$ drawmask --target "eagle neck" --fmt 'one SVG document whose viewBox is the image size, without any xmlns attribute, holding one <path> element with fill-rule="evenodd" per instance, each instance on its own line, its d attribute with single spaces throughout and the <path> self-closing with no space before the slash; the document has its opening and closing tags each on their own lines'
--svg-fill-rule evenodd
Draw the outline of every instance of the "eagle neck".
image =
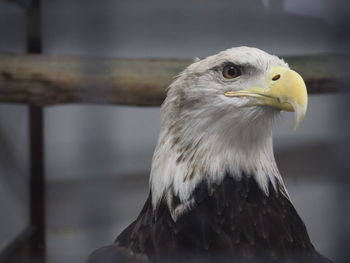
<svg viewBox="0 0 350 263">
<path fill-rule="evenodd" d="M 227 126 L 227 120 L 218 123 L 212 128 L 201 130 L 192 126 L 189 130 L 183 129 L 180 134 L 175 134 L 168 129 L 162 129 L 153 159 L 150 181 L 153 207 L 156 208 L 160 202 L 166 202 L 171 210 L 174 218 L 194 205 L 192 196 L 193 192 L 200 183 L 205 182 L 210 185 L 218 185 L 222 183 L 225 174 L 239 180 L 243 177 L 249 176 L 254 179 L 264 193 L 268 196 L 270 182 L 275 188 L 277 180 L 283 185 L 274 157 L 271 124 L 255 122 L 260 127 Z M 179 204 L 175 209 L 172 204 L 175 198 Z"/>
</svg>

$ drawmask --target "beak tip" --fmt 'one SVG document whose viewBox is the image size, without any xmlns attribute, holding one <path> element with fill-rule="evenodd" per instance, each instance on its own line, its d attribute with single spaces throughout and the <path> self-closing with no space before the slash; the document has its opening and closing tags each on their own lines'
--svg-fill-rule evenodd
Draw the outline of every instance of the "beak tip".
<svg viewBox="0 0 350 263">
<path fill-rule="evenodd" d="M 301 124 L 303 121 L 305 117 L 306 111 L 307 110 L 303 108 L 301 109 L 297 109 L 295 112 L 295 120 L 294 131 L 296 131 L 301 125 Z"/>
</svg>

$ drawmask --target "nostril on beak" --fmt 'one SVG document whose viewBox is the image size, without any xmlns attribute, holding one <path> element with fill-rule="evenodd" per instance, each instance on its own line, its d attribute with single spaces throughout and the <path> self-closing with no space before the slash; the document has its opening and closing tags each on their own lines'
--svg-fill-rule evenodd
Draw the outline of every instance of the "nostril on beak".
<svg viewBox="0 0 350 263">
<path fill-rule="evenodd" d="M 275 75 L 272 79 L 274 81 L 278 80 L 280 78 L 280 74 Z"/>
</svg>

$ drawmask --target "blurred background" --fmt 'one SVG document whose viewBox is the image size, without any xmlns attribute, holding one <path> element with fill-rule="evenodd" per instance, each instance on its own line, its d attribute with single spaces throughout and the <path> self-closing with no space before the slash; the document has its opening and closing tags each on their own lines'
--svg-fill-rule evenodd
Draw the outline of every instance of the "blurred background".
<svg viewBox="0 0 350 263">
<path fill-rule="evenodd" d="M 254 46 L 280 56 L 336 53 L 341 54 L 349 53 L 350 38 L 348 13 L 350 6 L 346 1 L 322 0 L 181 0 L 175 1 L 153 0 L 146 1 L 128 0 L 42 0 L 42 45 L 44 54 L 54 56 L 64 55 L 123 58 L 184 58 L 205 57 L 227 48 L 243 45 Z M 47 227 L 47 249 L 46 262 L 83 262 L 89 253 L 96 248 L 111 243 L 121 230 L 127 226 L 138 214 L 148 193 L 148 179 L 152 156 L 159 130 L 160 111 L 158 107 L 139 107 L 80 105 L 76 104 L 46 108 L 44 114 L 47 199 L 46 209 Z M 320 252 L 337 262 L 350 262 L 347 252 L 350 243 L 349 208 L 350 189 L 348 167 L 349 124 L 348 117 L 350 95 L 345 92 L 310 96 L 309 109 L 304 122 L 297 132 L 293 131 L 293 114 L 284 113 L 275 130 L 275 155 L 293 202 L 304 221 L 315 246 Z M 29 219 L 28 203 L 29 171 L 28 106 L 12 104 L 0 104 L 0 252 L 28 225 Z M 26 24 L 25 11 L 31 0 L 2 1 L 0 3 L 0 52 L 22 54 L 26 53 Z"/>
</svg>

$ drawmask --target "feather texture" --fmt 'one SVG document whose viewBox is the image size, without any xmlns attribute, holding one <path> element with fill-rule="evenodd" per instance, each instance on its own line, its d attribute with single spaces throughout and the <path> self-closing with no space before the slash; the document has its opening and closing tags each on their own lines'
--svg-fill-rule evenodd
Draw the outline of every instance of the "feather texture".
<svg viewBox="0 0 350 263">
<path fill-rule="evenodd" d="M 193 192 L 194 206 L 174 221 L 166 203 L 161 203 L 154 211 L 151 202 L 151 195 L 147 200 L 138 218 L 126 229 L 118 237 L 112 251 L 126 251 L 136 259 L 141 261 L 122 261 L 116 260 L 107 262 L 145 262 L 145 257 L 150 262 L 186 262 L 190 263 L 223 262 L 283 262 L 298 263 L 331 262 L 316 251 L 311 243 L 305 226 L 289 199 L 269 183 L 269 196 L 262 191 L 253 176 L 245 175 L 239 180 L 225 173 L 224 180 L 219 184 L 210 185 L 205 180 L 200 183 Z"/>
</svg>

